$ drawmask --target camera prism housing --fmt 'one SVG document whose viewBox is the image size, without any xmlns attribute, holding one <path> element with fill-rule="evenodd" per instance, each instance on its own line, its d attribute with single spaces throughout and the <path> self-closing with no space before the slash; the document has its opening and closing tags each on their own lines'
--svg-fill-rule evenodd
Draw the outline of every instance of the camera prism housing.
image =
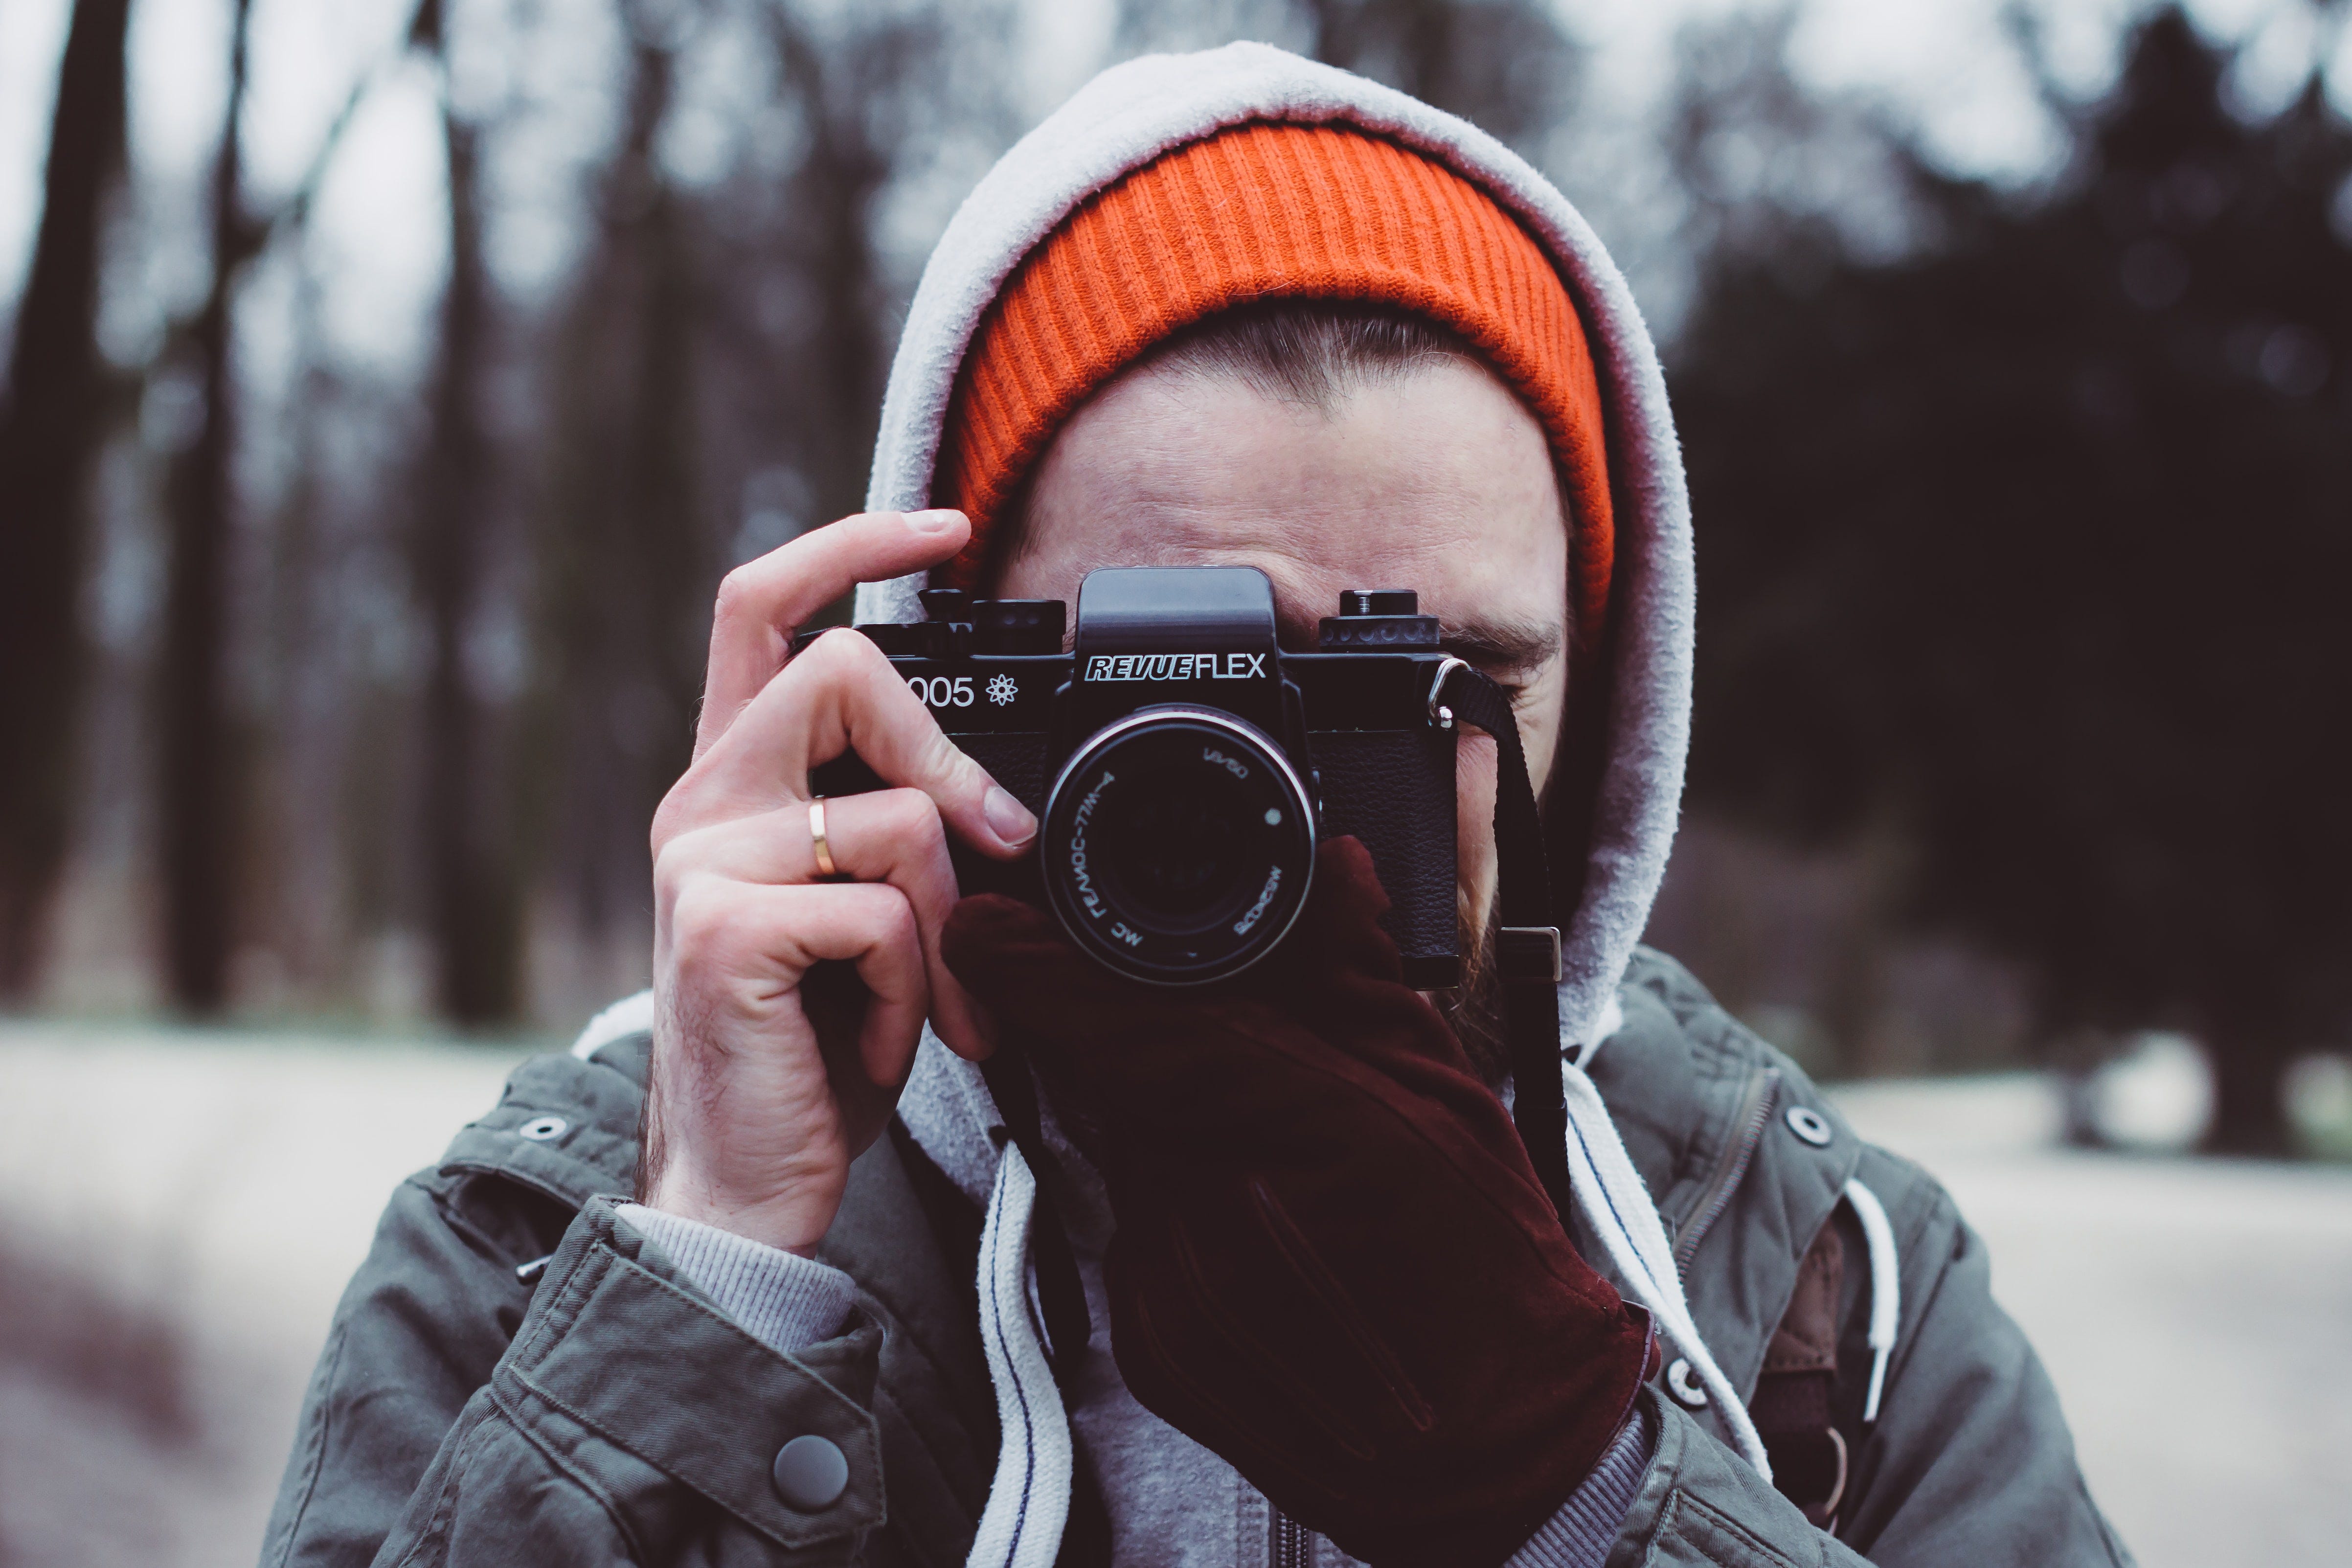
<svg viewBox="0 0 2352 1568">
<path fill-rule="evenodd" d="M 1242 972 L 1278 945 L 1307 902 L 1319 839 L 1351 835 L 1364 842 L 1391 907 L 1381 921 L 1401 950 L 1407 983 L 1425 990 L 1457 984 L 1455 728 L 1433 695 L 1453 663 L 1410 590 L 1349 591 L 1319 626 L 1317 653 L 1282 652 L 1271 583 L 1255 567 L 1100 568 L 1081 584 L 1069 652 L 1062 649 L 1066 606 L 1057 600 L 974 600 L 956 590 L 926 591 L 927 623 L 863 626 L 949 736 L 1041 819 L 1037 853 L 1008 866 L 950 845 L 963 892 L 1005 891 L 1053 910 L 1075 944 L 1117 973 L 1171 986 L 1207 983 Z M 880 784 L 853 754 L 815 769 L 812 787 L 828 795 L 857 793 Z"/>
</svg>

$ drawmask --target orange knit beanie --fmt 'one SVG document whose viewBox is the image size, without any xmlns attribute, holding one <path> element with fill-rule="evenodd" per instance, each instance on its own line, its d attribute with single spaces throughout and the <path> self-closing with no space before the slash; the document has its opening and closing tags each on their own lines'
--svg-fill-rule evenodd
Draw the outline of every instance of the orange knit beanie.
<svg viewBox="0 0 2352 1568">
<path fill-rule="evenodd" d="M 1486 195 L 1443 165 L 1391 142 L 1347 128 L 1253 122 L 1170 152 L 1087 199 L 1025 257 L 978 326 L 961 369 L 932 488 L 933 503 L 964 510 L 974 524 L 971 542 L 938 580 L 967 589 L 979 584 L 1001 513 L 1061 425 L 1091 393 L 1152 346 L 1187 325 L 1227 308 L 1275 297 L 1391 304 L 1425 316 L 1460 334 L 1517 392 L 1547 430 L 1571 515 L 1571 590 L 1581 647 L 1596 647 L 1606 609 L 1614 542 L 1600 394 L 1583 329 L 1557 270 L 1536 242 Z"/>
</svg>

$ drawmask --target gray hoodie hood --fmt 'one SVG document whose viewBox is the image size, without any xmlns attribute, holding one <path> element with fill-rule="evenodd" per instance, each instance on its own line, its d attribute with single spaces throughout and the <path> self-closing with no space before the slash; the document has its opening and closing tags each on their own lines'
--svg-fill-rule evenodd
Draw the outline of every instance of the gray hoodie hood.
<svg viewBox="0 0 2352 1568">
<path fill-rule="evenodd" d="M 1685 474 L 1655 349 L 1622 276 L 1583 218 L 1538 172 L 1477 128 L 1388 88 L 1261 44 L 1240 43 L 1197 54 L 1139 58 L 1104 72 L 1011 149 L 964 201 L 930 258 L 915 296 L 887 389 L 867 501 L 871 511 L 929 506 L 944 423 L 964 353 L 982 318 L 1024 256 L 1087 198 L 1167 152 L 1243 122 L 1342 123 L 1386 136 L 1444 163 L 1514 214 L 1553 258 L 1587 328 L 1603 399 L 1617 535 L 1605 743 L 1580 901 L 1563 921 L 1562 1033 L 1573 1047 L 1595 1045 L 1662 879 L 1676 821 L 1688 737 L 1695 595 Z M 921 574 L 859 587 L 855 610 L 859 622 L 919 621 Z"/>
</svg>

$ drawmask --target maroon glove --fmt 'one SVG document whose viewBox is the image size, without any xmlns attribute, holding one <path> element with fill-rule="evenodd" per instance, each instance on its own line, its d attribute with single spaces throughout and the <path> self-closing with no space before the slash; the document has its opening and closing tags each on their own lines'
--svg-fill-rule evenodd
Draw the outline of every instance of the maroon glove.
<svg viewBox="0 0 2352 1568">
<path fill-rule="evenodd" d="M 1374 921 L 1388 905 L 1360 843 L 1341 838 L 1322 847 L 1310 905 L 1279 952 L 1239 980 L 1194 993 L 1148 987 L 1114 977 L 1067 946 L 1047 915 L 998 895 L 964 900 L 942 936 L 948 965 L 1032 1051 L 1052 1095 L 1090 1121 L 1118 1226 L 1107 1263 L 1115 1354 L 1129 1386 L 1143 1405 L 1229 1460 L 1288 1514 L 1376 1564 L 1495 1564 L 1507 1558 L 1570 1496 L 1620 1427 L 1644 1373 L 1649 1326 L 1572 1248 L 1498 1100 L 1475 1075 L 1444 1022 L 1402 978 L 1397 951 Z"/>
</svg>

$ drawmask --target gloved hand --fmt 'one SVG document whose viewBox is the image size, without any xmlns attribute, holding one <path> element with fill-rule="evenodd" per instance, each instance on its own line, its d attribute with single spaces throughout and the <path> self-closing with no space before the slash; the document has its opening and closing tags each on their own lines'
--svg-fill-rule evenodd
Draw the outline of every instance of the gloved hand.
<svg viewBox="0 0 2352 1568">
<path fill-rule="evenodd" d="M 1148 987 L 1111 975 L 1068 946 L 1047 914 L 997 895 L 963 900 L 942 931 L 946 963 L 1034 1053 L 1049 1093 L 1091 1121 L 1118 1226 L 1107 1262 L 1115 1356 L 1129 1388 L 1145 1406 L 1223 1457 L 1286 1512 L 1378 1565 L 1501 1563 L 1526 1542 L 1582 1481 L 1628 1415 L 1649 1354 L 1648 1321 L 1578 1256 L 1545 1196 L 1507 1115 L 1433 1008 L 1402 983 L 1396 948 L 1374 922 L 1387 905 L 1361 845 L 1345 838 L 1322 847 L 1310 903 L 1280 951 L 1237 980 L 1195 993 Z"/>
</svg>

